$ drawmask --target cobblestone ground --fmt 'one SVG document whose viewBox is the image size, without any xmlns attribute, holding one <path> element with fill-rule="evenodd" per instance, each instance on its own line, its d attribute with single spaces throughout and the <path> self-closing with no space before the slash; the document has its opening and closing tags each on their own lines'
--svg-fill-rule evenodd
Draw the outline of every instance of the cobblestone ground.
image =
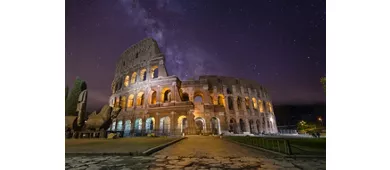
<svg viewBox="0 0 390 170">
<path fill-rule="evenodd" d="M 88 156 L 66 157 L 66 169 L 86 169 L 90 170 L 119 169 L 157 169 L 186 169 L 208 169 L 212 170 L 223 169 L 325 169 L 325 159 L 299 159 L 283 158 L 256 150 L 251 149 L 213 137 L 199 136 L 190 136 L 190 137 L 166 148 L 150 156 Z"/>
</svg>

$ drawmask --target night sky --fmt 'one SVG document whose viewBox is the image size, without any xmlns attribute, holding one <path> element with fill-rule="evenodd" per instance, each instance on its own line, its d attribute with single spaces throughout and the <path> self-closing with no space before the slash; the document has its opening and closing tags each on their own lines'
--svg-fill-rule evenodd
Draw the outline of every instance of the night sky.
<svg viewBox="0 0 390 170">
<path fill-rule="evenodd" d="M 196 0 L 106 0 L 65 0 L 66 29 L 66 67 L 65 74 L 66 85 L 72 87 L 77 75 L 88 83 L 88 110 L 97 109 L 107 103 L 111 92 L 111 84 L 114 77 L 115 65 L 121 54 L 130 46 L 147 37 L 152 37 L 157 41 L 166 58 L 166 65 L 168 74 L 178 76 L 181 80 L 185 80 L 207 74 L 229 76 L 255 80 L 267 88 L 273 101 L 274 105 L 325 103 L 325 94 L 319 79 L 326 74 L 326 9 L 325 0 Z"/>
</svg>

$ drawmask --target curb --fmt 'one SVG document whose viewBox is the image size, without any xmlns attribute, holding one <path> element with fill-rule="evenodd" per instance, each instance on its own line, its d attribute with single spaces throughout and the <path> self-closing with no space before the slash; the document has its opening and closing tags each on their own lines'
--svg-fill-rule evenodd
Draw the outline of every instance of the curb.
<svg viewBox="0 0 390 170">
<path fill-rule="evenodd" d="M 69 153 L 65 153 L 65 156 L 147 156 L 166 147 L 175 143 L 179 141 L 187 138 L 188 137 L 183 137 L 173 141 L 154 147 L 142 152 L 127 152 L 117 153 L 113 152 L 105 153 Z"/>
<path fill-rule="evenodd" d="M 184 139 L 187 139 L 187 137 L 183 137 L 178 139 L 165 144 L 160 145 L 149 149 L 141 153 L 144 155 L 150 155 L 168 146 L 180 141 Z"/>
<path fill-rule="evenodd" d="M 293 159 L 298 158 L 326 158 L 326 156 L 324 155 L 289 155 L 281 153 L 266 149 L 258 147 L 257 147 L 250 145 L 238 142 L 227 139 L 222 138 L 223 140 L 238 144 L 244 146 L 259 150 L 271 153 L 287 158 L 295 158 Z"/>
</svg>

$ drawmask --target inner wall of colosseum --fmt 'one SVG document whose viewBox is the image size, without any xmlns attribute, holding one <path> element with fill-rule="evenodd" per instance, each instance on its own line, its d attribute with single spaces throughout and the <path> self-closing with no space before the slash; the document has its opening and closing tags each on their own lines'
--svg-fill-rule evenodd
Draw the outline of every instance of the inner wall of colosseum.
<svg viewBox="0 0 390 170">
<path fill-rule="evenodd" d="M 110 106 L 122 109 L 113 120 L 109 130 L 114 131 L 124 131 L 124 136 L 138 135 L 148 133 L 156 133 L 162 135 L 185 134 L 217 134 L 226 133 L 244 134 L 277 133 L 276 122 L 272 104 L 270 98 L 266 89 L 254 81 L 229 77 L 209 75 L 200 76 L 198 80 L 180 80 L 176 75 L 169 76 L 164 63 L 165 57 L 161 53 L 155 40 L 149 38 L 141 41 L 128 49 L 124 52 L 118 61 L 114 78 L 112 85 L 112 95 L 109 100 Z"/>
</svg>

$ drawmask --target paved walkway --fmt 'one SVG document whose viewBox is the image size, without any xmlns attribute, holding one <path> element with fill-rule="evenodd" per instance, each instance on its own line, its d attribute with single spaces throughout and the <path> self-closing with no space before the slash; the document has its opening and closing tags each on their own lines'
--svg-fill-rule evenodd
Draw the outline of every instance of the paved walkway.
<svg viewBox="0 0 390 170">
<path fill-rule="evenodd" d="M 166 148 L 150 156 L 141 157 L 121 156 L 72 157 L 66 158 L 66 169 L 86 169 L 90 170 L 95 169 L 177 169 L 215 169 L 213 170 L 220 169 L 325 169 L 325 159 L 300 159 L 296 160 L 289 158 L 285 159 L 271 154 L 245 147 L 214 137 L 208 136 L 189 136 L 188 138 Z"/>
</svg>

